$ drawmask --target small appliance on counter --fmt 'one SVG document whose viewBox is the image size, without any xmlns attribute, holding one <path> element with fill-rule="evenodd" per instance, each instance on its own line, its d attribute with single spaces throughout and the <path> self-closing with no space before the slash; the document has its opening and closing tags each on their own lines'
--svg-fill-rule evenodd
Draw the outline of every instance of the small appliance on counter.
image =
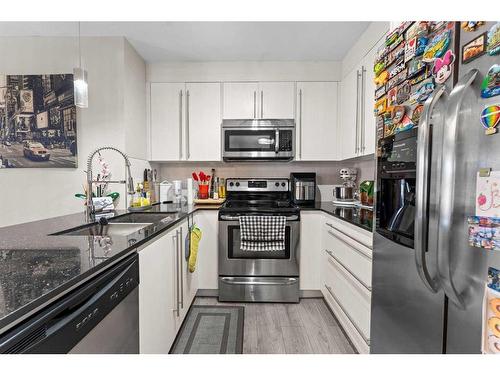
<svg viewBox="0 0 500 375">
<path fill-rule="evenodd" d="M 294 172 L 290 174 L 291 193 L 293 202 L 297 205 L 302 206 L 312 206 L 315 204 L 316 190 L 316 173 L 298 173 Z"/>
<path fill-rule="evenodd" d="M 171 182 L 164 180 L 166 181 L 162 181 L 159 185 L 159 192 L 160 202 L 163 203 L 172 203 L 173 201 L 173 195 L 172 186 L 173 186 Z"/>
<path fill-rule="evenodd" d="M 334 186 L 333 197 L 333 203 L 341 205 L 356 205 L 356 186 L 357 170 L 353 168 L 342 168 L 339 172 L 341 180 L 343 181 L 342 185 L 338 185 Z"/>
</svg>

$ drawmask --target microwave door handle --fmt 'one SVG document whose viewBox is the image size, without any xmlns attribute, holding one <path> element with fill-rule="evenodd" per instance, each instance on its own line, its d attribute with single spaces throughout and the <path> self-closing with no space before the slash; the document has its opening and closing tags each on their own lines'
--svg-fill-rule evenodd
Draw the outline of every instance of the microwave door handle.
<svg viewBox="0 0 500 375">
<path fill-rule="evenodd" d="M 279 146 L 279 142 L 280 132 L 277 128 L 275 131 L 275 153 L 278 154 L 280 150 Z"/>
<path fill-rule="evenodd" d="M 430 142 L 431 138 L 431 117 L 435 106 L 442 96 L 446 100 L 446 86 L 440 86 L 425 102 L 419 127 L 417 145 L 418 143 L 416 177 L 416 202 L 415 225 L 415 262 L 418 273 L 425 286 L 433 293 L 437 293 L 439 289 L 439 283 L 437 278 L 431 276 L 428 270 L 426 262 L 426 251 L 428 247 L 428 220 L 429 186 L 430 180 L 429 169 L 431 158 Z"/>
<path fill-rule="evenodd" d="M 477 69 L 472 69 L 462 77 L 451 92 L 445 118 L 445 128 L 443 144 L 443 155 L 447 156 L 442 158 L 441 167 L 441 178 L 439 212 L 438 251 L 438 259 L 437 266 L 440 279 L 444 290 L 449 299 L 462 309 L 466 309 L 463 297 L 457 290 L 453 282 L 450 264 L 450 245 L 452 225 L 454 213 L 455 195 L 454 186 L 455 182 L 456 158 L 456 145 L 459 123 L 459 114 L 463 100 L 469 88 L 473 83 L 479 72 Z"/>
</svg>

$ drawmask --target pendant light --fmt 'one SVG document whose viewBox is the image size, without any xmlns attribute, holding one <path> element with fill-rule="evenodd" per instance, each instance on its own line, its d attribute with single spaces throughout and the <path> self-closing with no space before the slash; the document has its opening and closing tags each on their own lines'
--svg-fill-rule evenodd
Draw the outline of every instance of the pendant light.
<svg viewBox="0 0 500 375">
<path fill-rule="evenodd" d="M 78 45 L 79 63 L 79 67 L 73 69 L 74 87 L 74 97 L 75 105 L 80 108 L 88 108 L 88 92 L 87 71 L 82 68 L 81 38 L 80 22 L 78 22 Z"/>
</svg>

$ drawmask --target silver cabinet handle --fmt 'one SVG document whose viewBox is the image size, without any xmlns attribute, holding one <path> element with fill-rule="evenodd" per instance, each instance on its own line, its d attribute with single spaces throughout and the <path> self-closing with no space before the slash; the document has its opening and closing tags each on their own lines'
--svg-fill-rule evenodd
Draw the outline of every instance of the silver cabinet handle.
<svg viewBox="0 0 500 375">
<path fill-rule="evenodd" d="M 277 128 L 275 131 L 275 153 L 279 153 L 280 146 L 279 144 L 280 132 Z"/>
<path fill-rule="evenodd" d="M 331 287 L 330 288 L 327 284 L 323 284 L 328 291 L 331 296 L 354 327 L 356 330 L 366 343 L 368 345 L 370 345 L 370 339 L 365 336 L 365 335 L 359 327 L 354 321 L 351 316 L 333 293 Z"/>
<path fill-rule="evenodd" d="M 373 289 L 369 286 L 350 271 L 338 258 L 334 255 L 332 251 L 325 249 L 325 252 L 338 263 L 339 266 L 367 290 L 370 291 Z"/>
<path fill-rule="evenodd" d="M 256 114 L 256 99 L 257 101 L 256 97 L 257 93 L 256 95 L 256 91 L 254 91 L 254 117 L 253 115 L 254 119 L 257 117 Z"/>
<path fill-rule="evenodd" d="M 183 153 L 182 148 L 183 150 L 182 143 L 183 138 L 182 135 L 182 120 L 183 100 L 183 92 L 184 91 L 180 90 L 179 95 L 179 159 L 182 159 L 183 155 Z"/>
<path fill-rule="evenodd" d="M 438 262 L 437 262 L 440 281 L 443 288 L 447 296 L 451 300 L 460 308 L 465 309 L 465 303 L 462 295 L 457 291 L 452 279 L 450 263 L 450 236 L 454 213 L 455 193 L 454 189 L 455 185 L 456 153 L 459 114 L 463 100 L 467 92 L 468 87 L 472 85 L 478 73 L 478 69 L 472 69 L 462 77 L 451 92 L 449 98 L 445 121 L 445 128 L 443 144 L 443 156 L 441 166 L 442 175 L 441 180 L 439 210 L 438 253 Z"/>
<path fill-rule="evenodd" d="M 302 127 L 302 89 L 299 89 L 299 159 L 302 159 L 302 141 L 303 137 L 302 136 L 303 132 Z"/>
<path fill-rule="evenodd" d="M 356 73 L 356 103 L 355 124 L 355 154 L 357 155 L 359 151 L 359 99 L 359 80 L 360 76 L 359 69 Z"/>
<path fill-rule="evenodd" d="M 415 262 L 418 273 L 424 284 L 431 292 L 437 293 L 439 286 L 439 281 L 430 275 L 426 263 L 426 252 L 428 245 L 428 212 L 429 186 L 430 178 L 429 174 L 431 157 L 431 147 L 430 143 L 431 125 L 431 116 L 435 106 L 442 96 L 445 100 L 447 95 L 445 86 L 440 86 L 425 102 L 419 126 L 418 137 L 417 141 L 419 146 L 417 151 L 416 186 L 416 202 L 415 225 Z"/>
<path fill-rule="evenodd" d="M 183 274 L 183 250 L 182 252 L 183 244 L 183 234 L 182 225 L 179 230 L 180 231 L 179 236 L 179 254 L 180 282 L 180 304 L 182 310 L 184 307 L 184 295 Z"/>
<path fill-rule="evenodd" d="M 172 238 L 175 238 L 175 248 L 176 266 L 176 270 L 175 274 L 176 280 L 176 309 L 173 310 L 176 312 L 176 316 L 179 317 L 180 315 L 180 311 L 179 307 L 180 303 L 180 293 L 179 272 L 179 261 L 178 259 L 179 255 L 178 248 L 179 244 L 178 233 L 176 230 L 176 235 Z"/>
<path fill-rule="evenodd" d="M 361 77 L 361 95 L 360 102 L 361 112 L 360 119 L 361 117 L 360 124 L 360 152 L 364 154 L 365 148 L 365 133 L 366 129 L 365 128 L 365 93 L 366 89 L 365 88 L 365 74 L 366 70 L 364 66 L 362 66 Z"/>
<path fill-rule="evenodd" d="M 260 279 L 256 278 L 255 280 L 248 280 L 232 277 L 222 277 L 221 280 L 223 283 L 231 285 L 292 285 L 298 282 L 297 278 L 282 278 L 271 280 Z"/>
<path fill-rule="evenodd" d="M 261 118 L 264 118 L 263 107 L 263 103 L 264 97 L 263 90 L 261 90 Z"/>
<path fill-rule="evenodd" d="M 357 243 L 365 247 L 369 248 L 371 248 L 343 231 L 340 230 L 335 227 L 331 224 L 327 222 L 325 224 L 331 228 L 335 231 L 340 233 L 345 236 Z M 370 257 L 346 242 L 346 244 L 347 244 L 354 249 L 364 256 L 370 259 L 372 258 Z M 341 237 L 334 233 L 330 231 L 327 232 L 341 240 L 343 240 Z"/>
<path fill-rule="evenodd" d="M 187 153 L 186 158 L 190 160 L 190 133 L 189 129 L 190 125 L 190 107 L 189 109 L 190 101 L 190 93 L 188 89 L 186 92 L 186 147 Z"/>
</svg>

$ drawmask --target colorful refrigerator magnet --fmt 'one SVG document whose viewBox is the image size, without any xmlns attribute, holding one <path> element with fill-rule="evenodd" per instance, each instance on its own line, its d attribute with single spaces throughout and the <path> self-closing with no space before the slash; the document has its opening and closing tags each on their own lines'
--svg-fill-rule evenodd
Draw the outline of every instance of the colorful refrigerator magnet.
<svg viewBox="0 0 500 375">
<path fill-rule="evenodd" d="M 386 112 L 387 106 L 387 97 L 383 97 L 375 102 L 374 110 L 375 114 L 376 115 L 380 115 Z"/>
<path fill-rule="evenodd" d="M 500 105 L 490 105 L 483 109 L 481 116 L 481 122 L 484 128 L 486 129 L 485 134 L 490 135 L 494 134 L 498 131 L 496 128 L 500 121 Z"/>
<path fill-rule="evenodd" d="M 428 80 L 423 82 L 419 87 L 414 94 L 416 97 L 416 101 L 419 103 L 424 103 L 434 90 L 435 88 L 434 82 L 430 79 Z"/>
<path fill-rule="evenodd" d="M 468 216 L 468 242 L 470 247 L 483 248 L 489 250 L 493 250 L 500 251 L 500 218 L 490 218 L 482 216 Z"/>
<path fill-rule="evenodd" d="M 422 104 L 418 104 L 413 110 L 411 117 L 412 122 L 416 125 L 418 125 L 420 118 L 424 108 Z"/>
<path fill-rule="evenodd" d="M 404 56 L 404 61 L 407 62 L 411 60 L 416 54 L 417 43 L 417 39 L 416 37 L 407 41 L 405 45 Z"/>
<path fill-rule="evenodd" d="M 433 37 L 432 39 L 426 47 L 424 51 L 423 58 L 423 62 L 433 62 L 437 57 L 441 57 L 449 47 L 451 36 L 451 31 L 447 30 L 447 31 L 441 33 Z"/>
<path fill-rule="evenodd" d="M 482 83 L 481 88 L 481 98 L 488 98 L 496 96 L 500 94 L 500 65 L 495 63 L 488 71 Z"/>
<path fill-rule="evenodd" d="M 451 75 L 453 70 L 453 64 L 455 60 L 455 56 L 451 50 L 448 50 L 442 58 L 436 58 L 433 68 L 433 73 L 435 82 L 439 84 L 443 84 Z"/>
<path fill-rule="evenodd" d="M 491 171 L 488 176 L 482 176 L 478 172 L 476 182 L 476 216 L 491 218 L 500 218 L 500 171 Z"/>
<path fill-rule="evenodd" d="M 462 63 L 465 64 L 486 53 L 486 33 L 483 33 L 463 46 L 462 49 Z"/>
<path fill-rule="evenodd" d="M 403 117 L 403 119 L 401 121 L 397 126 L 396 132 L 402 132 L 410 129 L 414 127 L 414 123 L 411 120 L 409 116 L 405 114 Z"/>
<path fill-rule="evenodd" d="M 476 30 L 480 27 L 486 23 L 483 21 L 464 21 L 462 22 L 461 23 L 461 27 L 464 31 L 471 32 Z"/>
<path fill-rule="evenodd" d="M 391 89 L 390 89 L 387 94 L 387 106 L 389 107 L 393 107 L 397 102 L 397 95 L 398 89 L 399 88 L 395 87 Z"/>
<path fill-rule="evenodd" d="M 406 112 L 406 108 L 403 106 L 394 106 L 391 110 L 391 115 L 392 123 L 394 124 L 398 124 L 402 121 L 404 117 Z"/>
<path fill-rule="evenodd" d="M 485 286 L 484 291 L 482 315 L 482 341 L 481 350 L 483 354 L 500 354 L 500 281 L 500 271 L 492 267 L 488 267 L 488 279 Z"/>
<path fill-rule="evenodd" d="M 417 36 L 417 43 L 416 52 L 416 56 L 421 56 L 424 52 L 428 44 L 429 38 L 428 40 L 427 36 Z"/>
<path fill-rule="evenodd" d="M 487 51 L 489 55 L 495 55 L 499 53 L 500 53 L 500 22 L 498 22 L 488 31 L 487 36 Z"/>
<path fill-rule="evenodd" d="M 377 86 L 385 84 L 388 80 L 389 76 L 389 72 L 386 70 L 382 71 L 377 77 L 374 78 L 374 82 Z"/>
<path fill-rule="evenodd" d="M 408 81 L 407 81 L 398 87 L 396 97 L 396 104 L 401 105 L 408 100 L 409 100 L 411 91 L 411 86 Z"/>
</svg>

